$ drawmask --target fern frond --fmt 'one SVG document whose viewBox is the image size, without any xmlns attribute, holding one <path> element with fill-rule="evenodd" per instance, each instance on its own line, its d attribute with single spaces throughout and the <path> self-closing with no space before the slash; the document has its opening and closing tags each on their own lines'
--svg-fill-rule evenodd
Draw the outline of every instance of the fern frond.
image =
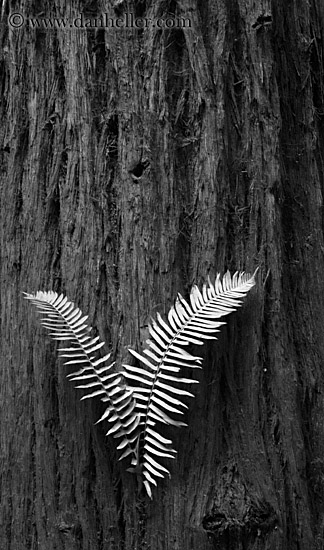
<svg viewBox="0 0 324 550">
<path fill-rule="evenodd" d="M 90 337 L 91 328 L 85 322 L 89 316 L 82 316 L 81 310 L 77 308 L 63 294 L 59 295 L 54 291 L 44 292 L 38 291 L 35 295 L 24 293 L 26 298 L 44 315 L 41 319 L 41 324 L 50 331 L 50 335 L 54 340 L 65 341 L 70 341 L 70 346 L 58 349 L 60 355 L 66 359 L 65 364 L 79 366 L 78 370 L 68 375 L 69 380 L 78 382 L 77 388 L 88 390 L 87 394 L 83 396 L 81 400 L 99 396 L 106 405 L 106 410 L 98 422 L 106 420 L 112 425 L 106 435 L 113 434 L 113 438 L 123 438 L 120 448 L 126 448 L 120 459 L 131 454 L 136 454 L 137 427 L 139 423 L 139 418 L 135 410 L 135 402 L 132 389 L 126 387 L 122 372 L 113 372 L 114 362 L 108 365 L 104 364 L 110 357 L 110 353 L 96 360 L 96 352 L 106 344 L 99 341 L 99 337 Z"/>
<path fill-rule="evenodd" d="M 199 381 L 179 375 L 184 367 L 192 369 L 201 368 L 202 358 L 191 354 L 185 349 L 189 344 L 200 345 L 206 340 L 214 339 L 219 327 L 225 323 L 219 320 L 242 306 L 242 299 L 255 284 L 254 276 L 236 272 L 232 278 L 228 272 L 221 279 L 219 273 L 214 284 L 209 281 L 200 291 L 196 285 L 192 289 L 189 303 L 179 294 L 174 306 L 169 310 L 167 322 L 158 314 L 149 327 L 150 339 L 142 355 L 133 350 L 129 350 L 138 363 L 134 365 L 123 365 L 123 371 L 113 372 L 113 363 L 106 365 L 110 353 L 96 360 L 96 353 L 105 344 L 98 337 L 92 338 L 86 322 L 87 317 L 65 297 L 54 292 L 38 292 L 34 295 L 24 293 L 26 298 L 31 301 L 44 316 L 41 321 L 54 340 L 70 341 L 69 347 L 59 349 L 60 355 L 66 359 L 65 364 L 74 365 L 79 369 L 67 376 L 77 383 L 77 387 L 88 391 L 81 399 L 99 396 L 106 405 L 106 410 L 98 421 L 107 420 L 110 425 L 107 435 L 122 439 L 117 448 L 122 451 L 121 459 L 130 455 L 132 466 L 129 470 L 140 476 L 148 494 L 152 499 L 152 486 L 157 484 L 157 480 L 171 473 L 160 463 L 163 458 L 175 458 L 176 452 L 172 447 L 172 441 L 161 435 L 156 427 L 157 423 L 179 427 L 187 425 L 173 415 L 182 415 L 187 407 L 182 398 L 194 396 L 184 387 Z"/>
<path fill-rule="evenodd" d="M 242 305 L 242 299 L 255 284 L 254 276 L 243 273 L 235 273 L 232 278 L 228 271 L 222 278 L 218 274 L 214 285 L 210 281 L 204 285 L 201 293 L 197 286 L 193 287 L 190 296 L 190 304 L 179 294 L 174 306 L 169 310 L 167 323 L 159 314 L 149 327 L 151 339 L 147 341 L 148 345 L 142 355 L 133 350 L 128 350 L 143 366 L 124 365 L 125 370 L 124 374 L 132 386 L 136 403 L 135 409 L 140 419 L 139 426 L 141 434 L 140 449 L 137 459 L 133 458 L 132 463 L 136 471 L 141 470 L 146 491 L 152 497 L 151 485 L 156 485 L 157 479 L 171 473 L 159 463 L 161 458 L 175 458 L 176 451 L 172 447 L 172 441 L 161 436 L 156 427 L 156 422 L 177 426 L 185 426 L 185 422 L 172 418 L 171 414 L 182 415 L 186 406 L 181 400 L 182 396 L 193 396 L 186 390 L 182 389 L 182 384 L 191 384 L 199 381 L 177 376 L 183 367 L 194 369 L 201 368 L 201 358 L 193 355 L 184 349 L 189 344 L 201 345 L 206 339 L 217 339 L 214 335 L 224 323 L 218 320 L 234 311 Z"/>
</svg>

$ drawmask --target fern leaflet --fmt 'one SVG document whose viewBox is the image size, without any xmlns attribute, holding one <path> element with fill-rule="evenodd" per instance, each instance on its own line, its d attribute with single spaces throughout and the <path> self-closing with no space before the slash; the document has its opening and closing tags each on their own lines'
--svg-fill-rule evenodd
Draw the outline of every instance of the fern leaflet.
<svg viewBox="0 0 324 550">
<path fill-rule="evenodd" d="M 79 370 L 68 375 L 69 379 L 80 383 L 76 387 L 90 391 L 80 400 L 98 396 L 108 406 L 98 422 L 105 420 L 113 424 L 106 434 L 118 438 L 122 436 L 123 440 L 119 448 L 125 449 L 120 459 L 131 454 L 135 454 L 138 435 L 136 430 L 139 423 L 139 418 L 135 410 L 135 403 L 132 389 L 126 387 L 123 379 L 122 372 L 111 372 L 114 363 L 102 366 L 104 362 L 110 358 L 110 353 L 96 360 L 95 354 L 105 343 L 99 341 L 99 337 L 92 338 L 90 335 L 91 329 L 85 322 L 89 316 L 82 316 L 81 310 L 75 307 L 67 298 L 52 291 L 46 292 L 37 291 L 36 295 L 24 293 L 26 299 L 30 300 L 44 316 L 41 320 L 42 326 L 51 331 L 50 336 L 55 340 L 70 341 L 70 347 L 60 348 L 59 352 L 61 356 L 68 359 L 64 364 L 80 366 Z"/>
<path fill-rule="evenodd" d="M 148 345 L 142 355 L 130 349 L 131 354 L 142 363 L 143 367 L 124 365 L 125 370 L 124 374 L 132 385 L 136 402 L 135 409 L 140 419 L 140 453 L 132 461 L 133 466 L 141 469 L 147 494 L 152 497 L 151 485 L 156 485 L 156 478 L 163 477 L 170 472 L 159 462 L 161 457 L 174 458 L 176 453 L 172 446 L 172 441 L 163 438 L 155 426 L 157 422 L 179 426 L 186 424 L 169 416 L 170 413 L 183 414 L 183 410 L 186 406 L 178 397 L 193 395 L 177 385 L 190 384 L 198 381 L 178 376 L 179 371 L 184 367 L 191 368 L 201 368 L 201 358 L 193 355 L 183 349 L 190 344 L 201 345 L 205 339 L 217 339 L 214 335 L 224 323 L 218 320 L 234 311 L 242 305 L 242 299 L 255 283 L 254 277 L 243 273 L 235 273 L 232 278 L 228 271 L 221 279 L 218 273 L 214 286 L 211 282 L 204 285 L 201 293 L 197 286 L 193 286 L 190 297 L 190 304 L 179 294 L 174 306 L 168 313 L 168 324 L 158 313 L 157 322 L 153 320 L 149 328 L 151 339 L 147 341 Z"/>
</svg>

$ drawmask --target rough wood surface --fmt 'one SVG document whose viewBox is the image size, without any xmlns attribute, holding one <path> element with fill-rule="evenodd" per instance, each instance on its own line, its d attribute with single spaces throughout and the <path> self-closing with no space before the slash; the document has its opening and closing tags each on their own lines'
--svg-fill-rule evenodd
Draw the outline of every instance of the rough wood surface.
<svg viewBox="0 0 324 550">
<path fill-rule="evenodd" d="M 324 360 L 323 204 L 324 90 L 323 67 L 324 11 L 321 0 L 283 2 L 279 0 L 192 0 L 140 2 L 69 1 L 39 2 L 4 2 L 1 24 L 0 235 L 1 360 L 0 365 L 0 547 L 4 550 L 208 550 L 322 550 L 324 542 Z M 157 310 L 166 314 L 179 290 L 185 296 L 192 284 L 225 269 L 252 271 L 259 265 L 258 284 L 244 307 L 221 333 L 218 342 L 204 347 L 204 365 L 196 398 L 190 404 L 187 429 L 172 433 L 179 457 L 170 464 L 172 479 L 161 483 L 151 503 L 136 494 L 136 481 L 118 461 L 114 443 L 105 437 L 104 426 L 94 424 L 102 411 L 100 402 L 78 402 L 81 395 L 66 379 L 67 370 L 21 294 L 43 289 L 62 291 L 89 315 L 93 327 L 112 349 L 118 362 L 129 360 L 127 346 L 140 348 L 147 335 L 146 325 Z M 191 29 L 32 29 L 29 24 L 13 31 L 6 21 L 13 10 L 28 17 L 97 17 L 104 12 L 112 18 L 126 12 L 152 19 L 173 14 L 191 18 Z"/>
</svg>

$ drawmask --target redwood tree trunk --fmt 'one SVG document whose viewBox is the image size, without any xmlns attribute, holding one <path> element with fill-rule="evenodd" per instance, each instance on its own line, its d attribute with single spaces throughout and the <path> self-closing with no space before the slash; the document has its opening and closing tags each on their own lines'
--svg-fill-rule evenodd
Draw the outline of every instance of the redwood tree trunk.
<svg viewBox="0 0 324 550">
<path fill-rule="evenodd" d="M 122 2 L 86 1 L 26 3 L 3 1 L 1 32 L 1 262 L 0 473 L 1 477 L 0 546 L 2 550 L 208 550 L 321 550 L 324 543 L 324 337 L 323 149 L 324 145 L 324 10 L 322 1 L 230 0 L 126 1 Z M 129 360 L 127 347 L 140 350 L 147 336 L 147 324 L 157 311 L 166 315 L 178 291 L 187 296 L 191 286 L 227 269 L 253 271 L 259 265 L 257 284 L 240 312 L 222 329 L 218 342 L 204 346 L 200 383 L 186 417 L 188 428 L 167 430 L 178 450 L 177 460 L 168 465 L 173 478 L 161 481 L 152 501 L 137 492 L 136 480 L 119 461 L 114 442 L 105 437 L 105 426 L 94 424 L 103 411 L 101 402 L 78 402 L 82 394 L 69 383 L 55 347 L 21 294 L 49 288 L 64 293 L 88 314 L 92 325 L 113 351 L 117 364 Z M 152 19 L 179 16 L 188 19 L 185 28 L 73 28 L 33 29 L 30 18 L 65 17 L 72 21 L 82 13 L 84 18 L 122 17 L 125 12 Z M 11 12 L 24 14 L 27 24 L 14 30 L 6 20 Z"/>
</svg>

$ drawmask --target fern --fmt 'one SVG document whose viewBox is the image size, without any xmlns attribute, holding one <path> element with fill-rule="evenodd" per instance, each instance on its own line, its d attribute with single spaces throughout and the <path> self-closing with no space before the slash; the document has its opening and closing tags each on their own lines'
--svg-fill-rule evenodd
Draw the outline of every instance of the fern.
<svg viewBox="0 0 324 550">
<path fill-rule="evenodd" d="M 186 426 L 184 422 L 170 415 L 182 415 L 187 407 L 182 397 L 194 397 L 185 387 L 199 381 L 178 375 L 185 368 L 194 369 L 201 368 L 202 358 L 191 354 L 185 349 L 189 344 L 200 345 L 207 339 L 215 339 L 220 326 L 225 323 L 218 320 L 242 306 L 242 299 L 255 283 L 255 274 L 251 276 L 243 273 L 235 273 L 232 278 L 228 271 L 221 280 L 219 273 L 214 284 L 209 281 L 200 292 L 197 286 L 192 287 L 189 303 L 179 294 L 165 321 L 159 314 L 149 327 L 150 339 L 143 355 L 133 350 L 129 350 L 136 360 L 136 365 L 123 365 L 123 371 L 111 372 L 114 362 L 108 366 L 100 366 L 110 358 L 110 354 L 96 360 L 93 354 L 105 344 L 98 343 L 99 337 L 91 338 L 82 313 L 62 295 L 58 296 L 56 292 L 39 292 L 35 295 L 25 295 L 46 317 L 42 319 L 42 324 L 51 331 L 50 335 L 57 340 L 72 340 L 72 347 L 59 349 L 62 357 L 68 358 L 67 365 L 80 365 L 80 369 L 69 376 L 71 380 L 82 382 L 78 387 L 91 391 L 81 399 L 98 396 L 107 404 L 107 409 L 98 422 L 106 419 L 112 426 L 107 433 L 122 439 L 117 448 L 123 451 L 121 459 L 131 454 L 131 467 L 129 471 L 137 474 L 148 495 L 152 498 L 152 486 L 157 484 L 157 479 L 171 473 L 160 463 L 162 458 L 175 458 L 176 452 L 172 447 L 172 441 L 159 434 L 157 423 L 179 427 Z"/>
<path fill-rule="evenodd" d="M 126 387 L 123 381 L 122 372 L 112 372 L 113 363 L 102 366 L 110 357 L 110 353 L 96 360 L 95 353 L 106 344 L 99 341 L 99 337 L 92 338 L 90 335 L 91 329 L 85 322 L 89 316 L 82 316 L 81 310 L 75 307 L 67 298 L 52 291 L 46 292 L 39 291 L 34 295 L 24 293 L 26 298 L 32 302 L 46 317 L 41 318 L 42 326 L 51 331 L 50 335 L 55 340 L 70 341 L 70 347 L 60 348 L 59 352 L 62 357 L 69 359 L 65 364 L 80 366 L 79 370 L 68 375 L 71 380 L 79 382 L 78 388 L 90 390 L 81 400 L 93 397 L 100 396 L 107 406 L 106 410 L 98 422 L 105 420 L 113 424 L 106 434 L 118 438 L 123 437 L 121 448 L 125 449 L 120 459 L 137 452 L 136 441 L 138 436 L 136 429 L 140 421 L 135 411 L 135 403 L 132 390 Z"/>
<path fill-rule="evenodd" d="M 198 381 L 176 376 L 182 368 L 201 368 L 201 358 L 193 355 L 183 349 L 190 344 L 201 345 L 205 339 L 217 339 L 214 335 L 224 323 L 217 320 L 236 310 L 242 303 L 242 299 L 255 283 L 254 277 L 243 273 L 236 273 L 231 277 L 228 271 L 221 280 L 219 273 L 214 284 L 203 285 L 202 294 L 196 286 L 192 287 L 189 305 L 179 293 L 174 306 L 169 312 L 167 324 L 159 314 L 149 327 L 151 339 L 147 341 L 148 346 L 141 355 L 133 350 L 129 350 L 143 365 L 143 367 L 124 365 L 125 370 L 124 374 L 132 384 L 136 403 L 135 409 L 140 419 L 141 438 L 140 443 L 140 453 L 133 460 L 133 465 L 142 470 L 143 480 L 147 493 L 152 496 L 151 485 L 156 485 L 156 479 L 171 473 L 160 462 L 160 457 L 174 458 L 176 453 L 171 441 L 162 437 L 156 428 L 156 422 L 180 427 L 186 425 L 184 422 L 170 418 L 169 413 L 183 414 L 183 409 L 187 406 L 177 397 L 193 395 L 177 385 L 190 384 Z"/>
</svg>

